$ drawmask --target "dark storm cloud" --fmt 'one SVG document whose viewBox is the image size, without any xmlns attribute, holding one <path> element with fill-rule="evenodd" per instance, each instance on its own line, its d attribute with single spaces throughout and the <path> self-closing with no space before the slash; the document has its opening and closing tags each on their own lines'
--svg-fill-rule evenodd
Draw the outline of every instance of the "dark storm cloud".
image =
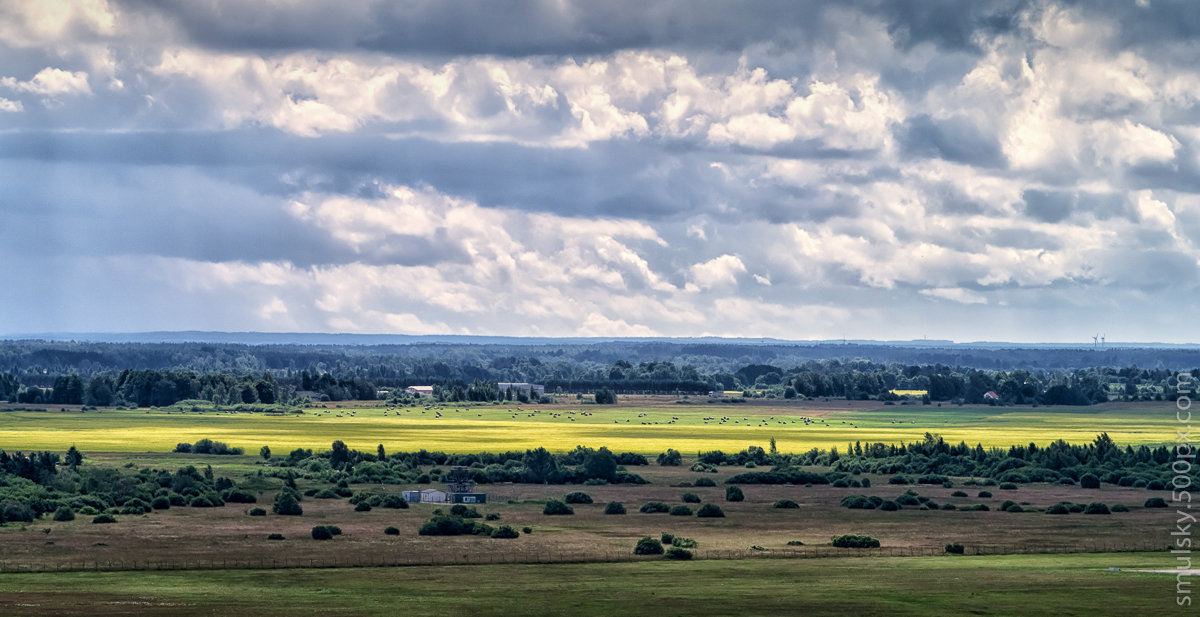
<svg viewBox="0 0 1200 617">
<path fill-rule="evenodd" d="M 879 2 L 879 9 L 889 22 L 888 31 L 899 46 L 907 48 L 922 42 L 931 42 L 944 49 L 977 51 L 975 37 L 977 33 L 992 35 L 1008 32 L 1016 28 L 1018 14 L 1028 3 L 1023 1 L 965 2 L 958 0 L 894 0 Z"/>
<path fill-rule="evenodd" d="M 1150 0 L 1144 3 L 1128 0 L 1067 0 L 1066 4 L 1077 7 L 1090 17 L 1102 17 L 1110 20 L 1118 26 L 1119 39 L 1122 46 L 1148 46 L 1159 47 L 1165 42 L 1177 42 L 1192 43 L 1200 33 L 1200 11 L 1196 11 L 1196 3 L 1189 0 Z"/>
<path fill-rule="evenodd" d="M 1027 215 L 1036 220 L 1047 223 L 1058 223 L 1068 218 L 1072 213 L 1076 200 L 1075 193 L 1068 191 L 1042 190 L 1029 189 L 1022 192 L 1022 198 L 1025 204 L 1024 210 Z"/>
<path fill-rule="evenodd" d="M 357 250 L 284 212 L 278 199 L 265 197 L 246 187 L 234 185 L 184 167 L 145 168 L 115 164 L 102 167 L 61 162 L 9 162 L 0 167 L 0 182 L 7 188 L 6 225 L 0 228 L 0 240 L 8 251 L 79 256 L 148 255 L 183 258 L 208 262 L 239 261 L 287 261 L 299 266 L 352 263 L 418 265 L 465 261 L 463 247 L 437 237 L 395 234 Z"/>
<path fill-rule="evenodd" d="M 204 133 L 24 133 L 0 135 L 0 157 L 107 164 L 200 166 L 232 182 L 244 182 L 263 193 L 285 196 L 308 190 L 358 195 L 376 179 L 390 184 L 429 185 L 490 207 L 506 207 L 576 216 L 614 216 L 653 219 L 713 210 L 726 196 L 726 181 L 704 152 L 674 152 L 671 163 L 656 173 L 644 173 L 662 163 L 663 151 L 653 143 L 607 142 L 585 149 L 556 150 L 501 143 L 448 144 L 423 140 L 359 136 L 330 136 L 314 140 L 263 130 Z"/>
<path fill-rule="evenodd" d="M 603 2 L 560 2 L 556 0 L 498 0 L 484 3 L 461 0 L 428 0 L 366 3 L 304 2 L 280 11 L 271 6 L 231 1 L 198 2 L 179 0 L 119 0 L 125 10 L 157 13 L 183 31 L 195 43 L 213 48 L 246 50 L 355 49 L 398 54 L 458 55 L 483 54 L 506 56 L 604 54 L 623 49 L 674 47 L 735 51 L 766 41 L 780 41 L 792 45 L 830 36 L 818 18 L 827 8 L 852 8 L 887 19 L 889 31 L 904 48 L 927 41 L 949 50 L 975 50 L 975 33 L 994 34 L 1012 29 L 1021 3 L 1007 0 L 985 2 L 860 0 L 855 2 L 770 0 L 671 0 L 646 4 L 640 0 L 611 0 Z"/>
<path fill-rule="evenodd" d="M 1005 167 L 1006 160 L 995 135 L 982 133 L 969 119 L 962 116 L 955 116 L 942 120 L 935 120 L 928 115 L 922 114 L 908 119 L 906 123 L 897 129 L 897 137 L 908 155 L 945 159 L 949 161 L 984 167 Z"/>
</svg>

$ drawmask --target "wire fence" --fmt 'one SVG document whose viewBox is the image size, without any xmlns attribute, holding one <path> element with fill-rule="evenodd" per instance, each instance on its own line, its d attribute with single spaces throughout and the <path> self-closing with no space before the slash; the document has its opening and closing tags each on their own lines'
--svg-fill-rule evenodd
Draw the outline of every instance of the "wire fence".
<svg viewBox="0 0 1200 617">
<path fill-rule="evenodd" d="M 165 560 L 79 560 L 50 563 L 0 561 L 0 573 L 214 570 L 297 569 L 509 564 L 599 563 L 653 561 L 663 557 L 636 555 L 629 551 L 606 550 L 561 552 L 551 551 L 466 551 L 457 548 L 453 551 L 413 554 L 400 552 L 387 555 L 350 554 L 334 557 L 313 557 L 216 559 L 184 558 Z M 930 557 L 946 555 L 945 548 L 927 546 L 885 547 L 864 549 L 823 546 L 798 546 L 782 548 L 756 548 L 732 550 L 689 549 L 696 560 L 791 559 L 898 557 Z M 1147 542 L 1132 543 L 1088 542 L 1073 544 L 992 544 L 964 545 L 964 555 L 1062 554 L 1138 552 L 1155 552 L 1169 550 L 1160 543 Z"/>
</svg>

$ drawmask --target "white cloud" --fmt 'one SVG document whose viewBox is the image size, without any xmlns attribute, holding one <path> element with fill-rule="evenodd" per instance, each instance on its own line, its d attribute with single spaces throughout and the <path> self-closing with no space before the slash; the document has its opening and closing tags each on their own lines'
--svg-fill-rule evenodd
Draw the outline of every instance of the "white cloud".
<svg viewBox="0 0 1200 617">
<path fill-rule="evenodd" d="M 737 281 L 737 275 L 746 272 L 746 267 L 738 256 L 725 254 L 705 262 L 695 264 L 689 268 L 689 289 L 696 290 L 735 285 Z"/>
<path fill-rule="evenodd" d="M 0 97 L 0 111 L 5 112 L 20 112 L 24 110 L 23 104 L 19 101 L 15 101 Z"/>
<path fill-rule="evenodd" d="M 31 79 L 27 81 L 19 81 L 12 77 L 6 77 L 0 78 L 0 85 L 17 92 L 30 93 L 50 98 L 62 95 L 82 95 L 91 94 L 91 89 L 88 83 L 88 74 L 82 71 L 72 72 L 52 67 L 46 67 L 40 71 Z"/>
<path fill-rule="evenodd" d="M 961 288 L 934 288 L 932 289 L 923 289 L 918 292 L 926 296 L 947 300 L 963 304 L 986 304 L 987 300 L 983 295 L 973 291 Z"/>
</svg>

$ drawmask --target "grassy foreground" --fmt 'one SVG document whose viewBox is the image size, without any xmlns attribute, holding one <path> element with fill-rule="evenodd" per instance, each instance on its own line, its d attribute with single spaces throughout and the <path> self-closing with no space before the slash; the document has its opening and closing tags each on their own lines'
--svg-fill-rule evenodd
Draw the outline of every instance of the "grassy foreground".
<svg viewBox="0 0 1200 617">
<path fill-rule="evenodd" d="M 0 608 L 9 616 L 86 615 L 248 615 L 301 617 L 309 615 L 559 615 L 652 616 L 836 614 L 873 615 L 1080 615 L 1165 614 L 1174 608 L 1175 579 L 1172 575 L 1108 571 L 1109 567 L 1153 569 L 1174 567 L 1165 553 L 912 558 L 863 558 L 622 563 L 616 564 L 427 567 L 320 570 L 13 574 L 0 578 Z"/>
<path fill-rule="evenodd" d="M 517 450 L 541 446 L 562 452 L 581 445 L 652 454 L 674 448 L 684 452 L 718 449 L 735 452 L 753 444 L 765 447 L 774 437 L 781 452 L 802 452 L 814 447 L 843 449 L 851 441 L 896 443 L 919 441 L 926 432 L 941 434 L 948 441 L 1002 447 L 1033 442 L 1043 445 L 1057 439 L 1086 444 L 1105 431 L 1119 444 L 1155 444 L 1171 441 L 1176 423 L 1172 404 L 1111 404 L 1071 408 L 1000 408 L 984 406 L 885 406 L 877 402 L 817 401 L 765 404 L 713 405 L 693 400 L 681 405 L 672 397 L 646 397 L 616 406 L 560 405 L 518 408 L 514 406 L 432 409 L 412 408 L 390 411 L 376 407 L 306 410 L 303 415 L 271 416 L 260 414 L 160 409 L 80 411 L 78 407 L 31 411 L 6 411 L 0 405 L 0 449 L 25 451 L 46 449 L 62 451 L 72 445 L 89 452 L 168 452 L 177 444 L 209 437 L 255 453 L 264 444 L 279 454 L 299 447 L 321 449 L 340 439 L 352 448 L 371 451 L 380 443 L 389 451 L 438 450 L 452 453 Z"/>
</svg>

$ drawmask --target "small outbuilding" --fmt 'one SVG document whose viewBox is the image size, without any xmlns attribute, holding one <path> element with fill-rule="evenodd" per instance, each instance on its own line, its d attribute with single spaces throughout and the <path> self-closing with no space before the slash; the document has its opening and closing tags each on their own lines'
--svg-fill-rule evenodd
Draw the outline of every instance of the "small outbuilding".
<svg viewBox="0 0 1200 617">
<path fill-rule="evenodd" d="M 453 503 L 464 504 L 484 504 L 487 502 L 485 493 L 478 493 L 473 492 L 469 493 L 453 493 L 449 494 L 450 500 Z"/>
<path fill-rule="evenodd" d="M 420 492 L 420 497 L 419 501 L 422 503 L 446 503 L 448 495 L 446 492 L 436 489 L 425 489 Z"/>
</svg>

